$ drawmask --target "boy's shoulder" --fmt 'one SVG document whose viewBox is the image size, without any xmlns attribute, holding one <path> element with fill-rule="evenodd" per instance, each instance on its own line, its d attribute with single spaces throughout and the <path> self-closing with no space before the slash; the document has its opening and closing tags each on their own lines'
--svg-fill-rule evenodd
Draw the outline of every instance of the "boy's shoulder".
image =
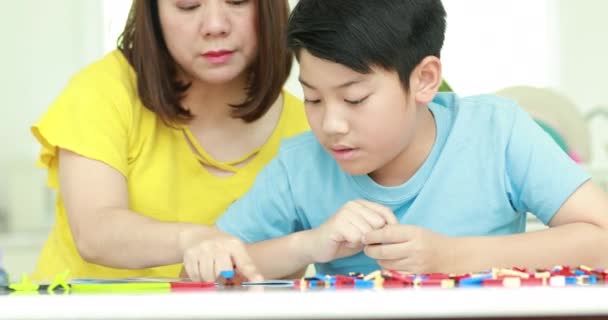
<svg viewBox="0 0 608 320">
<path fill-rule="evenodd" d="M 277 158 L 281 162 L 285 165 L 290 168 L 294 166 L 298 168 L 298 170 L 304 169 L 304 167 L 311 166 L 318 167 L 323 164 L 332 159 L 330 155 L 325 150 L 311 131 L 309 130 L 292 137 L 285 139 L 281 142 Z"/>
<path fill-rule="evenodd" d="M 280 147 L 279 152 L 279 156 L 290 156 L 294 154 L 299 154 L 303 151 L 313 151 L 322 149 L 322 147 L 312 132 L 309 130 L 304 132 L 283 140 Z"/>
<path fill-rule="evenodd" d="M 468 125 L 485 123 L 491 125 L 497 122 L 502 122 L 506 124 L 512 123 L 518 115 L 518 113 L 523 113 L 523 110 L 516 101 L 506 98 L 491 94 L 476 95 L 461 97 L 453 93 L 438 93 L 433 102 L 433 103 L 448 110 L 453 116 L 457 122 L 466 121 Z"/>
<path fill-rule="evenodd" d="M 279 148 L 277 156 L 273 159 L 273 163 L 278 166 L 292 179 L 308 181 L 311 173 L 322 171 L 332 166 L 331 156 L 325 151 L 312 132 L 309 130 L 289 138 L 283 139 Z"/>
<path fill-rule="evenodd" d="M 500 111 L 515 112 L 518 108 L 518 104 L 513 100 L 492 94 L 484 94 L 480 95 L 469 96 L 462 98 L 462 101 L 465 106 L 478 107 L 487 107 L 500 109 Z"/>
<path fill-rule="evenodd" d="M 497 108 L 504 109 L 509 112 L 514 112 L 518 107 L 517 103 L 513 100 L 492 94 L 484 94 L 461 97 L 454 93 L 448 92 L 439 92 L 433 100 L 433 103 L 450 108 L 470 108 L 483 107 L 492 109 L 493 108 Z"/>
</svg>

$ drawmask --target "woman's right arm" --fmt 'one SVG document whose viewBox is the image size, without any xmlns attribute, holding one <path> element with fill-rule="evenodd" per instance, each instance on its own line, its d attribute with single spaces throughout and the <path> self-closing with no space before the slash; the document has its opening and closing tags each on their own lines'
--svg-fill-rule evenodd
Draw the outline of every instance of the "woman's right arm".
<svg viewBox="0 0 608 320">
<path fill-rule="evenodd" d="M 126 178 L 118 171 L 102 162 L 91 159 L 61 148 L 59 154 L 59 167 L 60 193 L 66 209 L 68 220 L 76 246 L 82 258 L 88 262 L 115 268 L 130 269 L 139 269 L 173 264 L 182 262 L 185 249 L 205 239 L 211 232 L 211 227 L 195 224 L 172 222 L 162 222 L 129 210 L 129 199 Z"/>
</svg>

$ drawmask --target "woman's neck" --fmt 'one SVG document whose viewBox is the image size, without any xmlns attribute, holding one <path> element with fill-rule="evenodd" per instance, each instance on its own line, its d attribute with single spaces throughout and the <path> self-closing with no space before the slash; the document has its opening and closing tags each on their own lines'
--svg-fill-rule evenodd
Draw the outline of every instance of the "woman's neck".
<svg viewBox="0 0 608 320">
<path fill-rule="evenodd" d="M 200 81 L 192 81 L 191 85 L 182 101 L 182 105 L 186 108 L 200 121 L 219 123 L 226 121 L 234 120 L 231 116 L 231 109 L 230 105 L 236 105 L 244 102 L 247 96 L 245 79 L 241 77 L 228 83 L 220 84 L 214 84 L 204 83 Z"/>
</svg>

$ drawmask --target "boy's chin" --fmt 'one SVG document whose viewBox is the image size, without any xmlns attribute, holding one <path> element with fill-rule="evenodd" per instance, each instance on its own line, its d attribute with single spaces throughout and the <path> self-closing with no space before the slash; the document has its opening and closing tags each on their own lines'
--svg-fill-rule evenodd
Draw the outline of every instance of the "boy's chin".
<svg viewBox="0 0 608 320">
<path fill-rule="evenodd" d="M 349 164 L 345 164 L 338 162 L 337 162 L 340 168 L 346 173 L 350 175 L 356 176 L 359 175 L 368 175 L 371 171 L 368 169 L 360 166 Z"/>
</svg>

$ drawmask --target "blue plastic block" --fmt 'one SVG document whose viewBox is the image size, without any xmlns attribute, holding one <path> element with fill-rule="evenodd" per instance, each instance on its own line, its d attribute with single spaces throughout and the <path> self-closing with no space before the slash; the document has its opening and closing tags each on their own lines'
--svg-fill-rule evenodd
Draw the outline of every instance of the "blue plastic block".
<svg viewBox="0 0 608 320">
<path fill-rule="evenodd" d="M 225 279 L 230 279 L 234 278 L 235 274 L 234 270 L 225 270 L 220 272 L 220 276 L 221 276 Z"/>
<path fill-rule="evenodd" d="M 354 282 L 354 287 L 357 288 L 374 288 L 374 282 L 369 280 L 356 279 Z"/>
</svg>

